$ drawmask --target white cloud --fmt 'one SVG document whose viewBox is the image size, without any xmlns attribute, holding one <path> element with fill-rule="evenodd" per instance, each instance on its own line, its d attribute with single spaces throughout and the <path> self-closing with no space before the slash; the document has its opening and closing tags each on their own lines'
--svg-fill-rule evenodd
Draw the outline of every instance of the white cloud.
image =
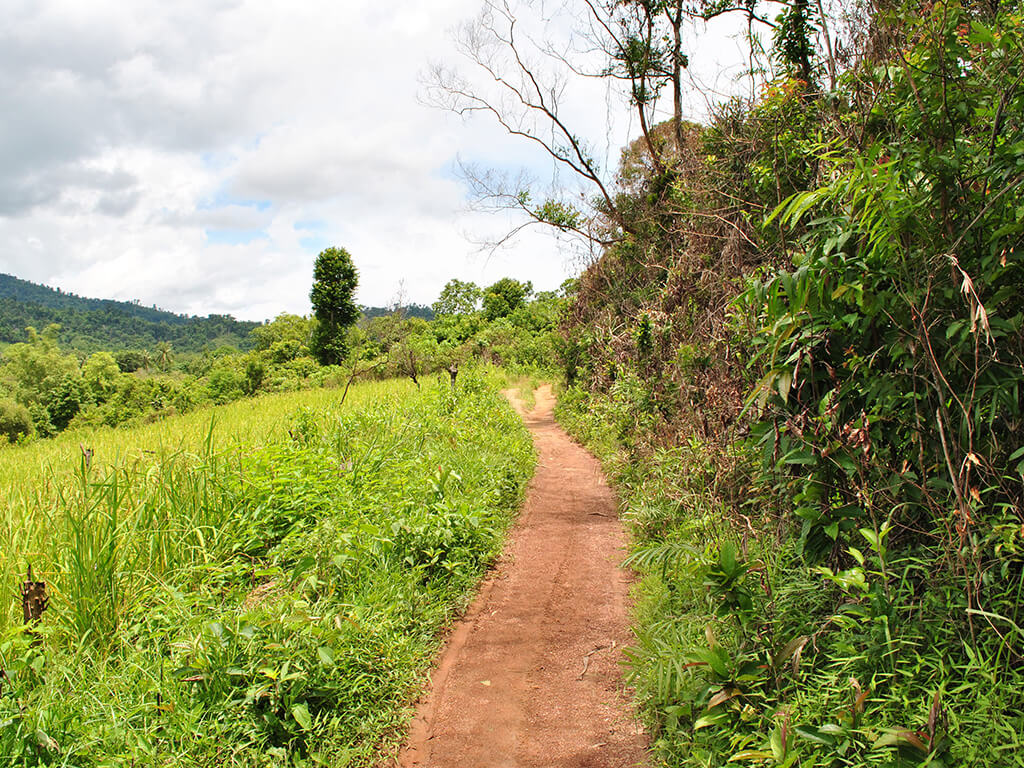
<svg viewBox="0 0 1024 768">
<path fill-rule="evenodd" d="M 418 76 L 431 59 L 454 57 L 444 30 L 476 12 L 478 0 L 372 3 L 314 0 L 140 0 L 8 0 L 0 36 L 0 103 L 7 118 L 0 127 L 0 270 L 90 296 L 132 299 L 188 313 L 229 312 L 243 318 L 262 319 L 282 311 L 307 312 L 313 258 L 319 248 L 332 244 L 348 248 L 361 271 L 360 301 L 386 304 L 403 280 L 410 300 L 430 303 L 451 276 L 487 283 L 508 273 L 551 289 L 574 270 L 551 238 L 528 233 L 512 248 L 485 258 L 463 233 L 501 230 L 514 223 L 464 212 L 466 190 L 452 175 L 456 155 L 497 167 L 530 166 L 543 178 L 552 175 L 551 160 L 482 119 L 464 121 L 417 103 Z M 598 84 L 573 101 L 575 124 L 590 127 L 594 146 L 613 161 L 630 126 L 628 117 L 606 130 L 606 95 Z"/>
</svg>

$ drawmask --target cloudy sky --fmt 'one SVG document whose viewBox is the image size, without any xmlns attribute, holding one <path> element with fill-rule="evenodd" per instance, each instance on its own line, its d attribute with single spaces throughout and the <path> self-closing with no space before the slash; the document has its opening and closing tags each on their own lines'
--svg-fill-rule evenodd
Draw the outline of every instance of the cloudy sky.
<svg viewBox="0 0 1024 768">
<path fill-rule="evenodd" d="M 553 176 L 550 161 L 481 117 L 466 120 L 422 104 L 422 75 L 432 61 L 458 62 L 448 30 L 478 12 L 480 0 L 390 0 L 0 0 L 4 20 L 0 34 L 0 271 L 88 296 L 133 300 L 184 313 L 226 312 L 243 319 L 267 320 L 284 311 L 307 314 L 313 259 L 321 249 L 335 244 L 350 251 L 361 274 L 358 302 L 384 306 L 403 290 L 407 300 L 429 304 L 452 276 L 485 284 L 505 275 L 532 280 L 538 289 L 553 289 L 579 268 L 579 260 L 547 234 L 527 232 L 505 248 L 489 255 L 473 242 L 499 235 L 517 222 L 468 210 L 467 190 L 456 172 L 457 160 L 510 170 L 523 166 L 541 180 Z M 597 82 L 572 84 L 571 119 L 604 158 L 613 158 L 635 130 L 620 100 Z M 695 32 L 690 46 L 708 51 L 693 74 L 713 89 L 728 90 L 719 58 L 735 59 L 739 45 L 719 29 L 713 38 Z M 701 113 L 702 97 L 692 96 L 691 113 Z"/>
</svg>

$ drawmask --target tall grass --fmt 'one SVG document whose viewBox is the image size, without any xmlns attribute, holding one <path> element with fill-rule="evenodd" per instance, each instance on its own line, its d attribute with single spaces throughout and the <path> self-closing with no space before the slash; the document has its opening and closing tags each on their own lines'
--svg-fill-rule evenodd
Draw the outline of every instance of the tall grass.
<svg viewBox="0 0 1024 768">
<path fill-rule="evenodd" d="M 170 569 L 179 564 L 177 546 L 189 547 L 189 541 L 180 541 L 187 528 L 203 537 L 215 521 L 202 519 L 214 506 L 198 503 L 213 489 L 204 487 L 211 474 L 193 471 L 207 460 L 217 461 L 222 454 L 251 452 L 286 437 L 297 408 L 323 409 L 339 398 L 337 391 L 317 390 L 266 396 L 218 407 L 211 407 L 132 429 L 103 427 L 65 433 L 54 439 L 0 449 L 0 584 L 13 585 L 25 575 L 29 563 L 38 577 L 51 582 L 61 569 L 62 558 L 88 555 L 67 553 L 63 544 L 72 536 L 101 536 L 95 527 L 108 528 L 118 514 L 123 518 L 109 533 L 124 537 L 132 529 L 147 536 L 154 560 Z M 346 400 L 345 409 L 357 409 L 374 400 L 411 391 L 411 386 L 396 381 L 366 383 L 352 389 Z M 0 603 L 0 632 L 21 618 L 20 608 Z M 95 507 L 112 494 L 122 496 L 113 507 L 114 519 L 104 515 Z M 170 510 L 176 510 L 177 527 L 160 524 Z M 193 506 L 189 520 L 179 514 L 188 505 Z M 94 489 L 91 479 L 104 478 Z"/>
<path fill-rule="evenodd" d="M 0 577 L 13 589 L 29 564 L 50 586 L 52 601 L 40 625 L 27 633 L 13 599 L 0 615 L 0 763 L 19 765 L 364 765 L 397 722 L 437 642 L 438 630 L 460 604 L 495 552 L 533 464 L 528 434 L 501 398 L 479 378 L 467 372 L 453 391 L 446 382 L 416 390 L 402 381 L 354 386 L 342 408 L 338 392 L 322 391 L 263 397 L 128 431 L 101 430 L 1 452 Z"/>
</svg>

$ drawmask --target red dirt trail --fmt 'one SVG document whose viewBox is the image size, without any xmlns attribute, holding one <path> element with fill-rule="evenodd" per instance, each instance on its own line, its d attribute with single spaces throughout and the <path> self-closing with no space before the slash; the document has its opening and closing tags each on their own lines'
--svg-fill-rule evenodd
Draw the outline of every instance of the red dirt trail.
<svg viewBox="0 0 1024 768">
<path fill-rule="evenodd" d="M 418 707 L 407 743 L 397 759 L 402 768 L 626 768 L 648 765 L 645 748 L 647 740 L 635 720 L 622 689 L 621 647 L 628 641 L 628 575 L 618 567 L 627 540 L 617 517 L 617 505 L 595 459 L 568 437 L 553 421 L 554 396 L 546 385 L 535 392 L 536 408 L 525 413 L 520 401 L 510 398 L 531 431 L 540 459 L 522 511 L 501 558 L 463 619 L 457 624 L 433 674 L 431 688 Z"/>
</svg>

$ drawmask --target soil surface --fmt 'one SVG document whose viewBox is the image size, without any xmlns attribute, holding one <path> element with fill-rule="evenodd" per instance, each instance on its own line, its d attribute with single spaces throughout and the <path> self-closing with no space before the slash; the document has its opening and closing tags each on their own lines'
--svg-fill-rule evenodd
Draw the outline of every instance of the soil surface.
<svg viewBox="0 0 1024 768">
<path fill-rule="evenodd" d="M 557 427 L 552 416 L 554 397 L 546 385 L 535 392 L 536 408 L 525 413 L 522 403 L 506 392 L 532 432 L 539 460 L 523 509 L 504 552 L 467 614 L 454 628 L 397 762 L 403 768 L 627 768 L 646 765 L 646 738 L 634 717 L 622 683 L 622 648 L 628 641 L 628 575 L 617 566 L 624 556 L 625 535 L 617 516 L 617 505 L 595 459 Z"/>
</svg>

